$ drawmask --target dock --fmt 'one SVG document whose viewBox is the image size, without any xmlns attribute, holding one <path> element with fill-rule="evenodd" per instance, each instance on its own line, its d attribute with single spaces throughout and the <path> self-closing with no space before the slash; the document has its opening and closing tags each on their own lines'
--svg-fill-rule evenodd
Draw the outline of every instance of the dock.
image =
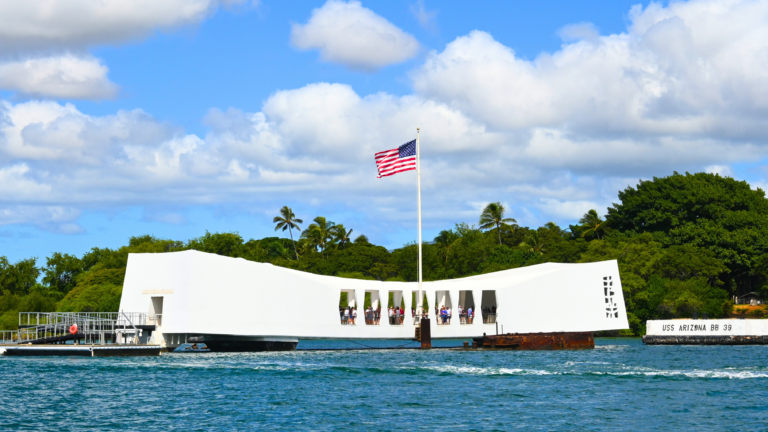
<svg viewBox="0 0 768 432">
<path fill-rule="evenodd" d="M 112 346 L 98 345 L 36 345 L 8 346 L 0 347 L 0 353 L 10 356 L 67 356 L 90 357 L 114 357 L 137 356 L 159 356 L 162 349 L 159 345 L 138 345 L 134 346 L 126 345 L 116 345 Z"/>
<path fill-rule="evenodd" d="M 161 344 L 155 343 L 151 335 L 155 327 L 154 323 L 148 323 L 146 313 L 127 313 L 123 311 L 110 313 L 19 312 L 19 331 L 3 331 L 0 335 L 0 354 L 12 356 L 68 356 L 91 357 L 154 356 L 158 356 L 164 348 Z"/>
</svg>

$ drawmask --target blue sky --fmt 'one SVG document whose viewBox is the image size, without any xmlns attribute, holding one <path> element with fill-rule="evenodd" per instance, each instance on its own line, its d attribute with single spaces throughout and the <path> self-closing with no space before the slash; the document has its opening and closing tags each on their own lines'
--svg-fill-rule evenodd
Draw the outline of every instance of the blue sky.
<svg viewBox="0 0 768 432">
<path fill-rule="evenodd" d="M 412 90 L 406 74 L 423 60 L 423 54 L 411 60 L 385 68 L 375 73 L 352 72 L 341 65 L 319 62 L 317 52 L 296 50 L 289 44 L 290 24 L 306 22 L 313 9 L 324 5 L 322 1 L 273 2 L 263 1 L 256 7 L 240 7 L 232 11 L 222 10 L 200 24 L 175 31 L 163 31 L 146 38 L 114 46 L 95 47 L 90 51 L 110 67 L 110 79 L 123 87 L 123 94 L 114 101 L 78 102 L 78 109 L 89 114 L 106 115 L 120 109 L 140 108 L 158 118 L 184 127 L 187 132 L 204 134 L 206 129 L 201 120 L 211 107 L 234 107 L 247 111 L 258 111 L 263 101 L 277 90 L 297 88 L 313 82 L 338 82 L 350 84 L 360 94 L 383 92 L 399 95 L 409 94 Z M 406 1 L 377 1 L 363 4 L 420 40 L 425 51 L 443 49 L 447 43 L 476 29 L 487 31 L 497 40 L 512 48 L 522 57 L 532 59 L 541 53 L 557 51 L 563 42 L 556 32 L 565 25 L 582 22 L 591 22 L 604 32 L 613 33 L 625 30 L 627 12 L 637 1 L 535 2 L 471 2 L 421 3 L 427 12 L 434 13 L 433 25 L 426 28 L 419 23 L 413 12 L 418 3 Z"/>
<path fill-rule="evenodd" d="M 286 204 L 307 222 L 321 214 L 392 249 L 415 239 L 415 190 L 412 172 L 376 181 L 372 153 L 411 140 L 416 126 L 423 127 L 425 239 L 458 222 L 475 222 L 484 203 L 501 200 L 521 225 L 537 226 L 551 220 L 566 226 L 592 207 L 602 212 L 616 199 L 616 192 L 643 179 L 685 171 L 710 171 L 765 186 L 765 125 L 768 60 L 759 54 L 768 47 L 768 5 L 764 1 L 645 3 L 630 1 L 537 2 L 331 1 L 264 2 L 199 0 L 117 1 L 107 7 L 91 0 L 76 0 L 54 13 L 43 13 L 40 0 L 0 7 L 0 254 L 14 260 L 59 251 L 80 255 L 92 247 L 120 247 L 130 236 L 145 234 L 183 240 L 210 232 L 238 231 L 247 239 L 274 235 L 271 218 Z"/>
</svg>

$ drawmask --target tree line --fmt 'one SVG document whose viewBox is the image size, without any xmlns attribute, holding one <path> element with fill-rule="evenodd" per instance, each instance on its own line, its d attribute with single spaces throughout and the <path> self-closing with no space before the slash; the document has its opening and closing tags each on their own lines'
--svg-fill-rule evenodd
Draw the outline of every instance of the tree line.
<svg viewBox="0 0 768 432">
<path fill-rule="evenodd" d="M 707 313 L 709 317 L 725 317 L 732 313 L 732 296 L 753 292 L 768 294 L 768 202 L 762 189 L 752 189 L 748 183 L 709 173 L 676 174 L 643 182 L 619 192 L 619 202 L 612 205 L 605 216 L 591 209 L 576 223 L 563 228 L 552 222 L 537 228 L 520 226 L 499 201 L 485 206 L 476 223 L 459 223 L 438 233 L 434 240 L 423 245 L 423 276 L 425 281 L 457 278 L 549 262 L 572 263 L 618 260 L 629 320 L 633 334 L 644 334 L 646 320 L 683 317 Z M 306 226 L 287 205 L 274 218 L 275 230 L 289 235 L 246 240 L 238 233 L 210 233 L 183 242 L 147 235 L 131 237 L 125 246 L 115 249 L 95 247 L 81 256 L 55 252 L 39 266 L 35 257 L 12 263 L 0 256 L 0 328 L 16 328 L 18 311 L 117 311 L 129 253 L 163 253 L 190 249 L 286 267 L 301 271 L 341 277 L 387 281 L 417 281 L 417 246 L 414 241 L 392 251 L 371 243 L 364 234 L 352 238 L 353 230 L 318 215 Z"/>
</svg>

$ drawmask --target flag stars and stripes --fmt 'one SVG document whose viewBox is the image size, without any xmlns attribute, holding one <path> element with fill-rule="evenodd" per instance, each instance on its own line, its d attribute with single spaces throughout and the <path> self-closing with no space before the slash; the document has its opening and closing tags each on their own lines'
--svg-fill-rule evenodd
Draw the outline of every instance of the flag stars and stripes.
<svg viewBox="0 0 768 432">
<path fill-rule="evenodd" d="M 416 169 L 416 139 L 402 145 L 397 148 L 376 153 L 375 157 L 378 173 L 378 178 L 389 176 L 402 172 Z"/>
</svg>

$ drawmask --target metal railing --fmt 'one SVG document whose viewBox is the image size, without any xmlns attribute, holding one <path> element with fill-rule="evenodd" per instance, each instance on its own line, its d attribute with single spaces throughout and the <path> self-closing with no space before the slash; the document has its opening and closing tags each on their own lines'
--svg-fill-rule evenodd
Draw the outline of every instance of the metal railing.
<svg viewBox="0 0 768 432">
<path fill-rule="evenodd" d="M 0 332 L 0 344 L 14 344 L 18 343 L 19 336 L 18 331 L 12 331 L 4 330 Z"/>
<path fill-rule="evenodd" d="M 36 312 L 19 312 L 19 329 L 16 339 L 17 343 L 37 342 L 59 342 L 70 339 L 82 340 L 86 343 L 97 344 L 103 344 L 113 338 L 129 340 L 136 344 L 143 331 L 135 327 L 147 325 L 147 314 L 132 312 L 52 312 L 48 313 Z M 77 329 L 73 336 L 70 330 L 75 325 Z"/>
<path fill-rule="evenodd" d="M 72 323 L 80 321 L 114 321 L 119 325 L 128 325 L 128 319 L 135 325 L 147 325 L 147 314 L 134 312 L 29 312 L 19 312 L 19 327 L 27 327 L 47 325 L 68 322 Z"/>
</svg>

